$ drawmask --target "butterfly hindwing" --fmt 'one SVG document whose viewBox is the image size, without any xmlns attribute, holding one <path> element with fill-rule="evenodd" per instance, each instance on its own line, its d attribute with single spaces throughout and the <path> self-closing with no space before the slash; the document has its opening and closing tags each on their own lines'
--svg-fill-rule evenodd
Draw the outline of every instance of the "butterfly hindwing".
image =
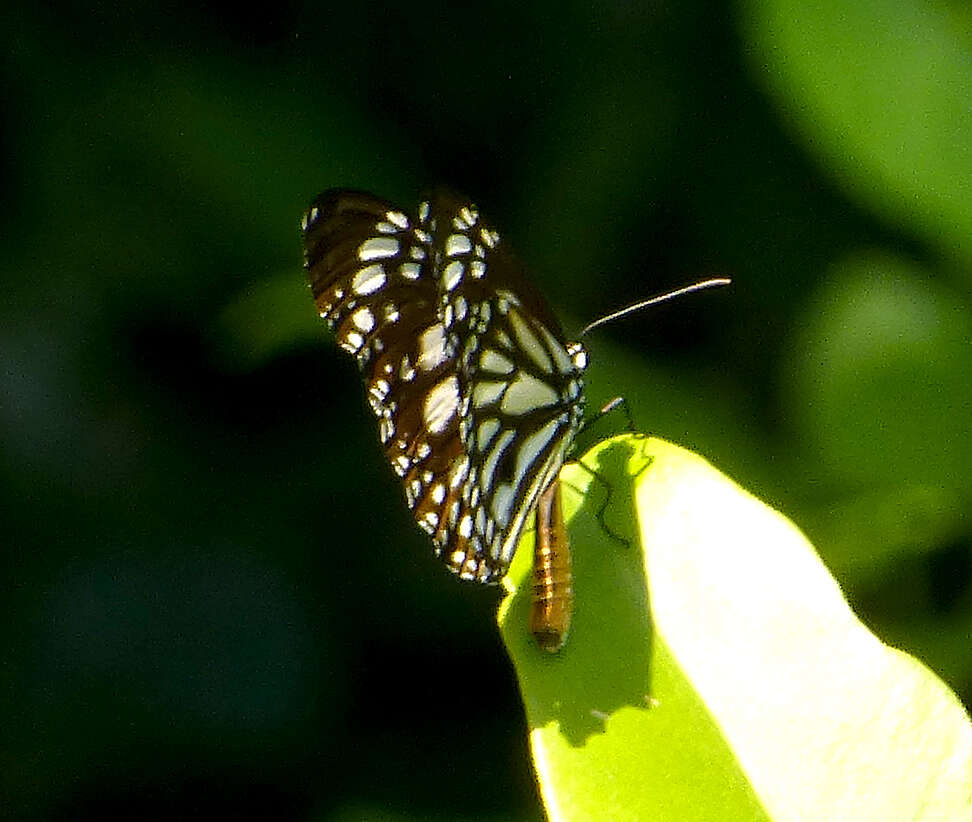
<svg viewBox="0 0 972 822">
<path fill-rule="evenodd" d="M 470 461 L 471 485 L 487 500 L 475 526 L 489 560 L 505 568 L 511 560 L 526 518 L 533 509 L 540 494 L 558 472 L 581 419 L 583 408 L 581 371 L 583 352 L 567 346 L 555 317 L 532 287 L 497 231 L 483 220 L 476 207 L 448 193 L 439 193 L 430 200 L 430 211 L 436 229 L 433 258 L 440 273 L 440 306 L 453 348 L 459 352 L 458 381 L 465 404 L 459 430 Z"/>
</svg>

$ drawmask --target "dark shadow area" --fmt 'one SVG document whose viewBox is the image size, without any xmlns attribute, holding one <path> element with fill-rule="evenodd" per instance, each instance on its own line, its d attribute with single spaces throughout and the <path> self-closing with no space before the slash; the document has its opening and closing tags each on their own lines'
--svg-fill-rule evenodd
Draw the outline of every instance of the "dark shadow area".
<svg viewBox="0 0 972 822">
<path fill-rule="evenodd" d="M 590 466 L 603 480 L 593 478 L 581 508 L 568 525 L 572 549 L 575 610 L 570 634 L 564 649 L 543 663 L 558 666 L 558 676 L 549 678 L 527 697 L 529 721 L 532 729 L 556 720 L 570 745 L 582 746 L 592 734 L 603 733 L 605 718 L 622 707 L 647 708 L 651 686 L 652 629 L 648 593 L 628 465 L 635 451 L 627 442 L 617 442 L 599 453 L 597 465 Z M 526 590 L 514 600 L 510 615 L 514 625 L 526 623 L 530 605 L 530 591 Z M 575 493 L 568 481 L 564 493 Z M 559 701 L 564 694 L 572 696 L 571 701 Z"/>
</svg>

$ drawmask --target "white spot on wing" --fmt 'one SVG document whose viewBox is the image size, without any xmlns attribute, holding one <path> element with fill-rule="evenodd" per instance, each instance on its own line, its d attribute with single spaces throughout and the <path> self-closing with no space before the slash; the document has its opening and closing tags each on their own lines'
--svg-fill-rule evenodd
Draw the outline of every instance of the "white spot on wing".
<svg viewBox="0 0 972 822">
<path fill-rule="evenodd" d="M 367 240 L 358 248 L 358 256 L 361 261 L 370 261 L 376 259 L 382 259 L 394 256 L 399 253 L 400 247 L 399 241 L 393 237 L 375 237 Z"/>
<path fill-rule="evenodd" d="M 411 262 L 401 263 L 399 267 L 399 272 L 403 278 L 414 281 L 419 279 L 421 272 L 421 267 L 419 263 Z"/>
<path fill-rule="evenodd" d="M 514 369 L 514 365 L 513 361 L 494 349 L 487 348 L 482 351 L 480 358 L 480 367 L 483 369 L 504 374 L 508 374 L 512 373 Z"/>
<path fill-rule="evenodd" d="M 491 508 L 494 520 L 501 528 L 505 527 L 509 521 L 510 515 L 510 508 L 514 497 L 513 486 L 509 484 L 502 484 L 496 488 L 491 501 Z"/>
<path fill-rule="evenodd" d="M 416 365 L 420 370 L 431 371 L 448 360 L 445 329 L 442 324 L 436 324 L 426 329 L 419 338 L 418 345 L 419 354 Z"/>
<path fill-rule="evenodd" d="M 399 375 L 402 380 L 409 383 L 414 378 L 416 373 L 415 369 L 412 365 L 408 355 L 407 354 L 403 356 L 400 364 Z"/>
<path fill-rule="evenodd" d="M 366 333 L 372 331 L 375 325 L 374 315 L 369 308 L 363 306 L 355 311 L 352 315 L 352 321 L 359 330 Z"/>
<path fill-rule="evenodd" d="M 344 340 L 339 343 L 346 350 L 355 355 L 361 348 L 364 342 L 364 339 L 361 334 L 355 331 L 350 331 L 345 336 Z"/>
<path fill-rule="evenodd" d="M 446 291 L 451 291 L 457 286 L 461 280 L 464 273 L 464 265 L 458 261 L 452 261 L 446 267 L 443 273 L 443 286 Z"/>
<path fill-rule="evenodd" d="M 387 380 L 380 378 L 375 380 L 370 389 L 370 394 L 379 402 L 383 402 L 387 397 L 390 390 L 390 385 Z"/>
<path fill-rule="evenodd" d="M 495 403 L 501 396 L 508 385 L 506 382 L 494 381 L 480 381 L 475 386 L 473 390 L 472 401 L 474 407 L 478 409 Z"/>
<path fill-rule="evenodd" d="M 398 476 L 404 476 L 410 468 L 410 460 L 404 455 L 397 455 L 392 461 L 393 468 Z"/>
<path fill-rule="evenodd" d="M 477 445 L 480 452 L 485 451 L 491 441 L 500 428 L 499 420 L 495 418 L 489 418 L 480 423 L 477 433 Z"/>
<path fill-rule="evenodd" d="M 397 211 L 390 211 L 385 214 L 387 220 L 401 229 L 407 229 L 409 226 L 409 222 L 405 214 Z"/>
<path fill-rule="evenodd" d="M 529 413 L 537 408 L 550 406 L 558 403 L 560 398 L 556 390 L 546 383 L 534 377 L 526 372 L 520 371 L 514 381 L 509 383 L 501 403 L 501 409 L 504 413 L 512 415 L 521 415 Z"/>
<path fill-rule="evenodd" d="M 423 407 L 423 421 L 427 430 L 432 433 L 439 434 L 445 431 L 455 416 L 458 408 L 459 398 L 458 382 L 455 376 L 450 376 L 437 384 L 427 393 Z"/>
<path fill-rule="evenodd" d="M 445 252 L 447 256 L 454 257 L 469 253 L 472 249 L 472 244 L 468 236 L 464 234 L 452 234 L 448 236 L 445 245 Z"/>
<path fill-rule="evenodd" d="M 453 465 L 450 475 L 450 487 L 454 489 L 459 487 L 468 474 L 469 466 L 469 460 L 468 456 L 464 456 Z M 456 508 L 458 507 L 456 503 Z"/>
<path fill-rule="evenodd" d="M 386 281 L 386 276 L 383 266 L 379 264 L 374 264 L 363 268 L 357 272 L 352 280 L 352 289 L 355 294 L 360 295 L 366 295 L 371 294 L 383 287 Z"/>
</svg>

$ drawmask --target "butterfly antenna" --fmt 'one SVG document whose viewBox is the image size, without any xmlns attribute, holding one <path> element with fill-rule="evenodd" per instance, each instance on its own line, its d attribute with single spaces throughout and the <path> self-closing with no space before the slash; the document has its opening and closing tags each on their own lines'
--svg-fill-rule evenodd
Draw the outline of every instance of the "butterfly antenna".
<svg viewBox="0 0 972 822">
<path fill-rule="evenodd" d="M 686 286 L 651 298 L 634 304 L 600 318 L 586 326 L 580 333 L 581 337 L 596 328 L 607 323 L 648 307 L 691 293 L 714 287 L 727 285 L 731 283 L 730 278 L 714 278 Z"/>
</svg>

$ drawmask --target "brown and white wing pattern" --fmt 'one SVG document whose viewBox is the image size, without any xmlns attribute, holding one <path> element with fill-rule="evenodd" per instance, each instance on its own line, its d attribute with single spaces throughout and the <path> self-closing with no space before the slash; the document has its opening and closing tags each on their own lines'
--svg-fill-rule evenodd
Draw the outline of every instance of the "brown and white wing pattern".
<svg viewBox="0 0 972 822">
<path fill-rule="evenodd" d="M 444 193 L 423 202 L 413 217 L 371 194 L 336 189 L 320 195 L 304 217 L 305 264 L 320 314 L 334 330 L 339 344 L 358 360 L 388 461 L 403 482 L 406 498 L 418 525 L 430 534 L 437 554 L 460 578 L 496 582 L 507 570 L 523 528 L 541 493 L 555 479 L 582 419 L 584 351 L 578 344 L 567 344 L 553 315 L 523 276 L 495 230 L 483 223 L 474 205 Z"/>
</svg>

